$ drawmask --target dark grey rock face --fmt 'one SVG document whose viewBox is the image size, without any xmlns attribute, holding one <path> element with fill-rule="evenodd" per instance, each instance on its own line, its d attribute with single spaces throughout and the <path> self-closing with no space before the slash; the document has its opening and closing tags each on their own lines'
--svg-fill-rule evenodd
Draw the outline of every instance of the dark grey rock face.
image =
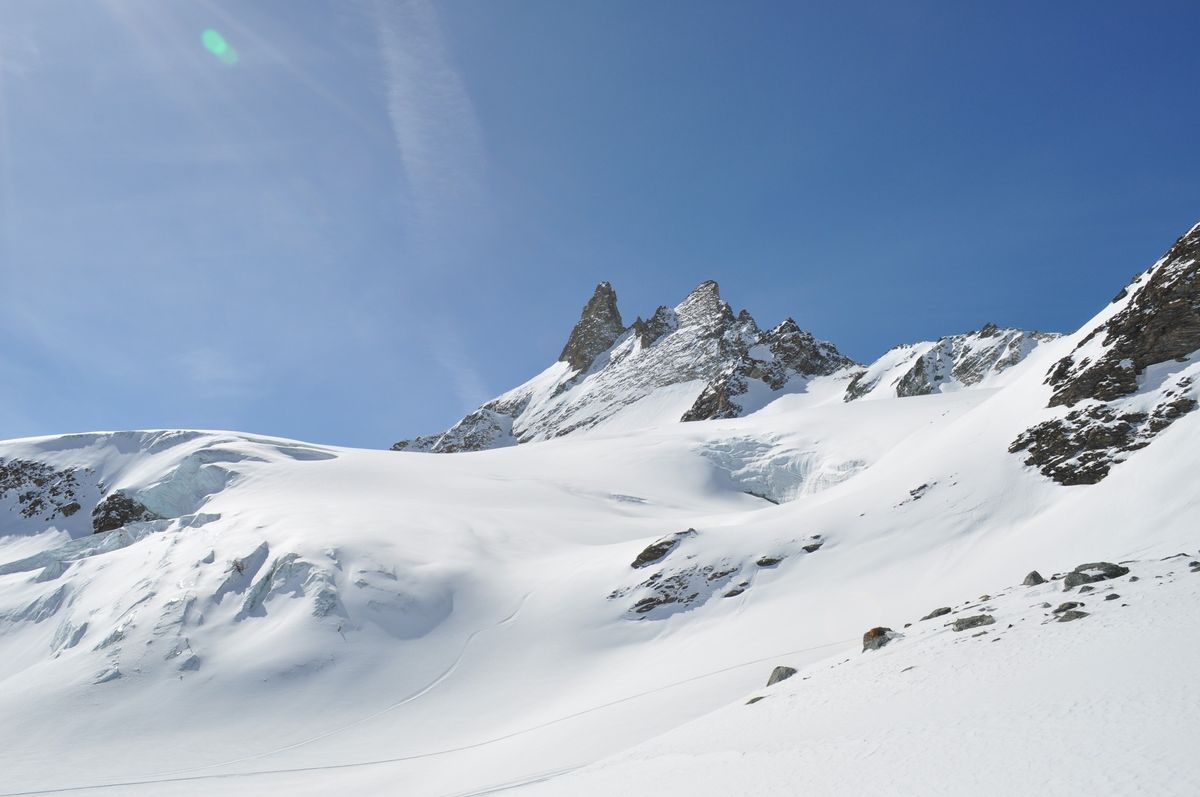
<svg viewBox="0 0 1200 797">
<path fill-rule="evenodd" d="M 1024 463 L 1038 468 L 1043 474 L 1064 485 L 1095 484 L 1107 476 L 1112 466 L 1126 459 L 1129 453 L 1145 446 L 1180 417 L 1200 407 L 1191 378 L 1178 374 L 1178 369 L 1157 369 L 1153 383 L 1143 383 L 1149 367 L 1187 359 L 1200 349 L 1200 224 L 1184 235 L 1148 273 L 1139 276 L 1115 301 L 1128 301 L 1123 309 L 1090 331 L 1072 353 L 1054 365 L 1045 381 L 1054 390 L 1047 406 L 1074 408 L 1065 415 L 1033 426 L 1015 439 L 1009 451 L 1029 453 Z M 1142 390 L 1153 395 L 1153 404 L 1132 409 L 1123 400 Z"/>
<path fill-rule="evenodd" d="M 995 620 L 992 615 L 984 614 L 956 619 L 952 625 L 952 630 L 958 632 L 982 626 L 994 624 Z"/>
<path fill-rule="evenodd" d="M 1180 417 L 1196 408 L 1197 401 L 1172 390 L 1150 413 L 1138 412 L 1118 413 L 1106 405 L 1092 405 L 1072 411 L 1062 418 L 1044 422 L 1025 431 L 1010 445 L 1009 452 L 1028 451 L 1025 464 L 1037 467 L 1046 475 L 1063 485 L 1095 484 L 1107 476 L 1113 465 L 1123 460 L 1128 453 L 1146 447 L 1156 435 Z M 1185 379 L 1179 389 L 1187 389 L 1192 383 Z"/>
<path fill-rule="evenodd" d="M 773 390 L 782 389 L 793 376 L 814 376 L 827 375 L 856 364 L 829 343 L 817 340 L 811 333 L 804 331 L 790 318 L 768 332 L 760 332 L 752 317 L 744 311 L 736 319 L 729 319 L 730 327 L 722 337 L 730 364 L 723 373 L 709 383 L 693 405 L 681 418 L 684 422 L 738 417 L 744 412 L 736 397 L 747 393 L 751 380 L 760 380 Z"/>
<path fill-rule="evenodd" d="M 1073 572 L 1067 574 L 1063 581 L 1064 587 L 1064 591 L 1069 590 L 1081 585 L 1086 584 L 1093 580 L 1092 576 L 1085 573 Z"/>
<path fill-rule="evenodd" d="M 643 568 L 662 560 L 684 540 L 697 534 L 695 530 L 690 528 L 684 531 L 675 533 L 662 538 L 648 546 L 638 554 L 631 564 L 631 568 L 638 569 Z"/>
<path fill-rule="evenodd" d="M 863 637 L 863 652 L 870 650 L 877 650 L 888 644 L 894 638 L 895 633 L 892 629 L 885 627 L 876 627 L 867 631 Z"/>
<path fill-rule="evenodd" d="M 134 522 L 140 522 L 161 519 L 158 515 L 152 512 L 141 503 L 121 492 L 114 492 L 97 505 L 92 514 L 92 521 L 94 533 L 101 533 L 114 530 Z"/>
<path fill-rule="evenodd" d="M 701 604 L 717 594 L 727 586 L 739 568 L 724 561 L 714 564 L 696 564 L 658 569 L 635 587 L 615 590 L 607 597 L 613 601 L 635 591 L 643 595 L 628 609 L 632 614 L 648 616 L 652 619 L 666 616 L 672 612 L 686 610 Z"/>
<path fill-rule="evenodd" d="M 950 614 L 952 610 L 951 607 L 941 607 L 933 610 L 929 613 L 921 618 L 922 621 L 932 619 Z"/>
<path fill-rule="evenodd" d="M 776 666 L 772 672 L 766 686 L 771 686 L 779 682 L 790 678 L 796 674 L 797 670 L 793 668 L 785 666 Z"/>
<path fill-rule="evenodd" d="M 580 320 L 573 329 L 558 359 L 567 362 L 577 371 L 587 371 L 597 356 L 607 350 L 625 331 L 617 303 L 616 293 L 608 282 L 602 282 L 597 285 L 593 295 L 582 310 Z"/>
<path fill-rule="evenodd" d="M 641 347 L 648 347 L 652 345 L 674 328 L 674 320 L 671 308 L 664 306 L 659 306 L 653 316 L 644 322 L 639 316 L 629 328 L 637 335 Z"/>
<path fill-rule="evenodd" d="M 1046 581 L 1037 570 L 1030 572 L 1025 578 L 1023 582 L 1022 581 L 1023 586 L 1034 586 L 1042 584 Z"/>
<path fill-rule="evenodd" d="M 1104 355 L 1093 360 L 1082 358 L 1077 362 L 1075 353 L 1061 360 L 1048 375 L 1046 382 L 1056 389 L 1049 406 L 1072 406 L 1085 399 L 1108 401 L 1132 394 L 1137 390 L 1137 376 L 1152 365 L 1187 356 L 1200 349 L 1200 225 L 1196 225 L 1175 243 L 1126 308 L 1098 327 L 1078 345 L 1077 352 L 1096 336 L 1103 335 Z"/>
</svg>

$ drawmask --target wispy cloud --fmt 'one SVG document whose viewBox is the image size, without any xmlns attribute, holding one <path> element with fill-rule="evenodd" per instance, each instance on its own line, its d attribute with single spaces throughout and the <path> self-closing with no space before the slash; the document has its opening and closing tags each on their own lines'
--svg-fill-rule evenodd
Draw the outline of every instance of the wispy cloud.
<svg viewBox="0 0 1200 797">
<path fill-rule="evenodd" d="M 429 335 L 429 341 L 435 362 L 446 372 L 450 379 L 453 391 L 461 406 L 461 411 L 474 409 L 492 397 L 479 370 L 452 321 L 444 318 L 440 323 L 434 324 L 433 334 Z"/>
<path fill-rule="evenodd" d="M 387 112 L 406 177 L 420 235 L 429 236 L 444 223 L 480 209 L 484 191 L 485 157 L 481 130 L 469 95 L 449 52 L 433 4 L 427 0 L 403 0 L 392 2 L 376 1 L 374 9 L 386 87 Z"/>
<path fill-rule="evenodd" d="M 14 76 L 26 75 L 34 69 L 40 61 L 41 53 L 32 29 L 26 27 L 5 30 L 0 28 L 0 75 L 6 74 Z"/>
<path fill-rule="evenodd" d="M 184 378 L 198 397 L 209 400 L 233 400 L 251 398 L 261 390 L 256 376 L 245 367 L 245 363 L 236 359 L 217 349 L 209 347 L 198 347 L 181 355 L 178 362 Z"/>
</svg>

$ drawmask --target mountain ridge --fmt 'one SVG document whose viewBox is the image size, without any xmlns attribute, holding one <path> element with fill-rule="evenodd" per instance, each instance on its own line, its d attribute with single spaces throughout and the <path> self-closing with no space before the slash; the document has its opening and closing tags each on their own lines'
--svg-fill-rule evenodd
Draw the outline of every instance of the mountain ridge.
<svg viewBox="0 0 1200 797">
<path fill-rule="evenodd" d="M 737 313 L 721 299 L 719 284 L 709 279 L 699 284 L 676 307 L 660 306 L 647 320 L 639 316 L 625 327 L 612 283 L 600 282 L 583 308 L 556 363 L 534 378 L 481 405 L 444 432 L 399 441 L 390 447 L 395 451 L 445 453 L 485 450 L 558 437 L 595 428 L 660 389 L 679 387 L 677 400 L 668 401 L 655 420 L 686 422 L 739 417 L 759 409 L 778 396 L 805 390 L 810 380 L 842 373 L 847 384 L 844 401 L 889 394 L 900 397 L 974 387 L 1024 359 L 1040 343 L 1058 338 L 1057 333 L 1032 332 L 986 324 L 980 331 L 897 347 L 865 366 L 842 354 L 833 343 L 818 339 L 790 317 L 763 331 L 747 309 Z M 591 410 L 584 409 L 606 390 L 611 394 Z M 627 392 L 623 397 L 611 393 L 620 385 Z M 912 355 L 895 356 L 904 349 Z"/>
</svg>

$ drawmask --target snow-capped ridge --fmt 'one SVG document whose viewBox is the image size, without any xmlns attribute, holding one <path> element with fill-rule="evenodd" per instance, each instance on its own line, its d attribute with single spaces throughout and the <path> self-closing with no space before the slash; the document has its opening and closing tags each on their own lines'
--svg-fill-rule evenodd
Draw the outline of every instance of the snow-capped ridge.
<svg viewBox="0 0 1200 797">
<path fill-rule="evenodd" d="M 999 327 L 989 322 L 977 331 L 942 337 L 937 340 L 900 345 L 890 350 L 855 376 L 847 386 L 844 401 L 912 396 L 989 386 L 1004 372 L 1026 359 L 1038 345 L 1060 338 L 1060 334 Z"/>
<path fill-rule="evenodd" d="M 818 340 L 789 319 L 764 333 L 747 310 L 737 313 L 721 298 L 719 284 L 710 280 L 701 283 L 674 307 L 660 306 L 647 321 L 640 317 L 624 328 L 612 285 L 600 282 L 583 310 L 558 362 L 536 377 L 474 410 L 445 432 L 395 443 L 393 450 L 440 453 L 482 450 L 553 438 L 605 426 L 610 428 L 617 415 L 658 423 L 738 417 L 762 406 L 773 395 L 803 388 L 805 378 L 827 375 L 855 364 L 830 343 Z M 672 393 L 670 402 L 654 401 L 669 415 L 625 411 L 664 389 Z"/>
</svg>

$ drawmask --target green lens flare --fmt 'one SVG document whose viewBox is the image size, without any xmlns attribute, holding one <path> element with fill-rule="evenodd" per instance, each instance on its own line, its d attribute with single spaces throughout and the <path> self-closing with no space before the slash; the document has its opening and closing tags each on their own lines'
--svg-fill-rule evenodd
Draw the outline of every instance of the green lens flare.
<svg viewBox="0 0 1200 797">
<path fill-rule="evenodd" d="M 238 53 L 218 31 L 211 29 L 206 29 L 202 34 L 201 39 L 204 47 L 223 63 L 229 66 L 236 64 L 238 60 Z"/>
</svg>

